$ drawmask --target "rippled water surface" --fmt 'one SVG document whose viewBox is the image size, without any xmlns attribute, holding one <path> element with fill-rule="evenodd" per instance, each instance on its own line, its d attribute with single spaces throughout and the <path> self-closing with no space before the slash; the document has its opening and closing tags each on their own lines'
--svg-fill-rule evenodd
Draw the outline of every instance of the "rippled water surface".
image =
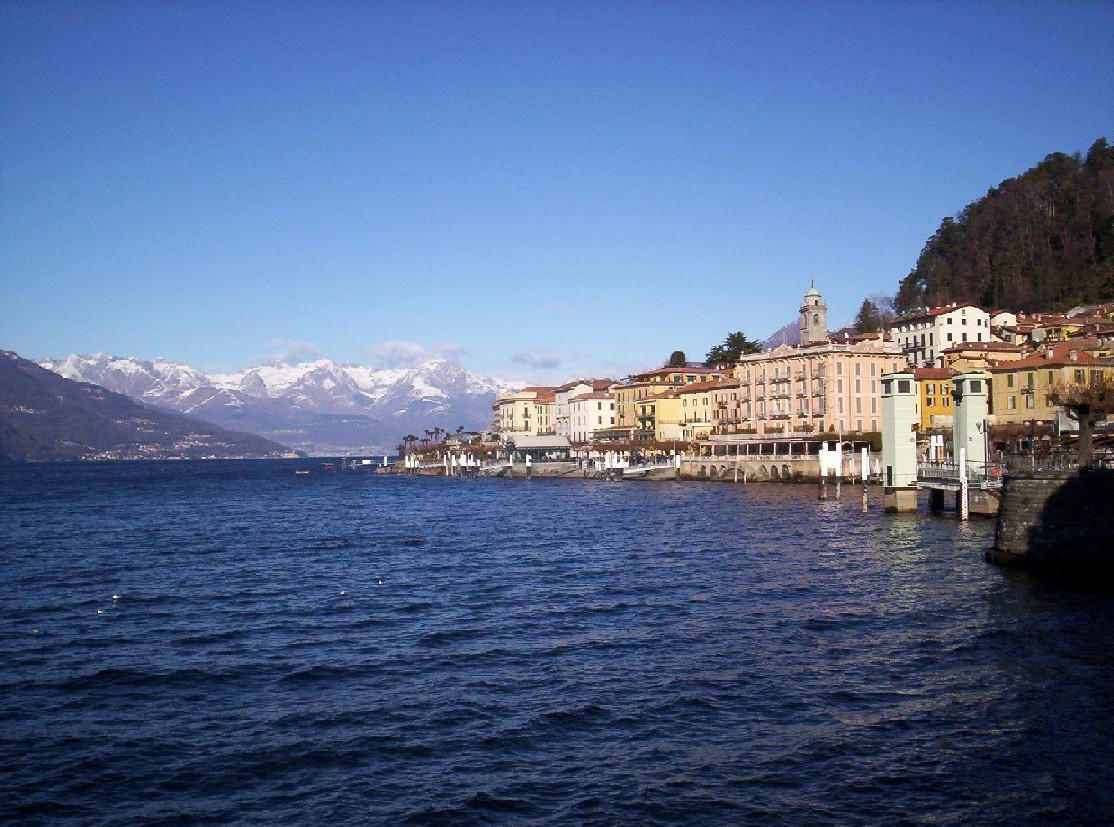
<svg viewBox="0 0 1114 827">
<path fill-rule="evenodd" d="M 288 462 L 104 464 L 0 467 L 0 580 L 4 584 L 0 676 L 0 817 L 28 824 L 1006 824 L 1109 823 L 1114 812 L 1114 602 L 1109 591 L 1013 575 L 983 562 L 994 525 L 918 515 L 861 514 L 858 489 L 821 503 L 812 487 L 565 480 L 451 480 L 295 473 Z"/>
</svg>

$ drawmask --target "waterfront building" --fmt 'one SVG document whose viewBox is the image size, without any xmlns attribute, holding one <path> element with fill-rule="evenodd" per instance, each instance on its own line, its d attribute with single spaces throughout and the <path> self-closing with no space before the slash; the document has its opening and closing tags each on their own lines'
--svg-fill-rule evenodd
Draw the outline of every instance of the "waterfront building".
<svg viewBox="0 0 1114 827">
<path fill-rule="evenodd" d="M 1063 342 L 1035 351 L 1024 358 L 990 367 L 991 383 L 990 409 L 998 424 L 1028 425 L 1032 431 L 1038 426 L 1056 424 L 1060 430 L 1074 430 L 1076 425 L 1049 402 L 1048 395 L 1053 386 L 1096 381 L 1101 378 L 1114 379 L 1114 358 L 1107 356 L 1097 357 L 1090 352 L 1088 347 L 1102 351 L 1102 341 L 1092 340 Z"/>
<path fill-rule="evenodd" d="M 891 337 L 900 347 L 909 365 L 915 367 L 939 367 L 939 353 L 957 343 L 991 341 L 990 314 L 972 303 L 953 304 L 935 308 L 920 314 L 896 319 L 891 326 Z"/>
<path fill-rule="evenodd" d="M 640 425 L 645 433 L 653 432 L 653 438 L 660 442 L 681 441 L 685 442 L 706 437 L 711 434 L 716 423 L 727 421 L 727 417 L 734 414 L 727 404 L 737 405 L 739 381 L 729 377 L 707 382 L 691 383 L 639 404 Z"/>
<path fill-rule="evenodd" d="M 556 435 L 561 436 L 571 437 L 572 433 L 571 414 L 571 400 L 582 395 L 607 391 L 615 382 L 610 379 L 576 379 L 554 388 L 554 428 Z M 587 412 L 582 410 L 581 414 L 586 417 Z"/>
<path fill-rule="evenodd" d="M 716 433 L 743 433 L 878 432 L 880 416 L 880 376 L 904 368 L 903 356 L 899 346 L 881 337 L 843 343 L 826 342 L 800 347 L 781 346 L 769 352 L 744 356 L 734 371 L 739 382 L 737 415 L 716 429 Z"/>
<path fill-rule="evenodd" d="M 688 365 L 680 367 L 665 367 L 634 375 L 626 382 L 611 389 L 616 401 L 616 426 L 598 435 L 602 438 L 617 440 L 651 440 L 655 438 L 656 409 L 646 408 L 646 402 L 688 385 L 702 385 L 724 377 L 726 372 L 718 368 Z"/>
<path fill-rule="evenodd" d="M 501 440 L 512 440 L 516 437 L 550 435 L 555 434 L 554 422 L 555 418 L 555 389 L 551 387 L 533 386 L 516 391 L 500 393 L 493 407 L 494 417 L 493 425 Z"/>
<path fill-rule="evenodd" d="M 955 372 L 946 368 L 914 368 L 912 373 L 918 388 L 919 398 L 919 430 L 924 431 L 946 429 L 952 428 L 954 419 L 952 392 L 952 378 Z"/>
<path fill-rule="evenodd" d="M 615 398 L 608 390 L 583 393 L 568 399 L 570 431 L 568 435 L 571 442 L 575 444 L 592 442 L 598 433 L 615 425 Z"/>
</svg>

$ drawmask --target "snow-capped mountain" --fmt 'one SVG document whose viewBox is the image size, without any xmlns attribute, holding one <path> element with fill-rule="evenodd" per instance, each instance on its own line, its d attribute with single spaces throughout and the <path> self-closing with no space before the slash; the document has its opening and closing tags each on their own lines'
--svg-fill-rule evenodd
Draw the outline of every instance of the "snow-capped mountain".
<svg viewBox="0 0 1114 827">
<path fill-rule="evenodd" d="M 155 406 L 190 415 L 214 424 L 254 433 L 313 454 L 391 452 L 406 433 L 420 434 L 435 427 L 484 431 L 491 421 L 491 406 L 499 391 L 511 388 L 509 383 L 476 374 L 443 360 L 431 359 L 408 369 L 379 369 L 356 365 L 340 365 L 327 358 L 294 365 L 278 363 L 226 374 L 206 374 L 182 363 L 95 354 L 40 361 L 42 366 L 64 377 L 96 384 Z"/>
</svg>

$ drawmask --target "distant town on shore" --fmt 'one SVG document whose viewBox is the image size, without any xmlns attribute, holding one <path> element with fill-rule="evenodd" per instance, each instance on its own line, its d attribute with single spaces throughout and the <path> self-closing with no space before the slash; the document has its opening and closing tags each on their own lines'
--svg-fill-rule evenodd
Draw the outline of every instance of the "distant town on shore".
<svg viewBox="0 0 1114 827">
<path fill-rule="evenodd" d="M 798 344 L 783 344 L 763 352 L 742 352 L 723 364 L 694 363 L 678 358 L 660 368 L 617 380 L 606 378 L 577 379 L 558 386 L 532 386 L 500 394 L 493 405 L 493 423 L 488 434 L 428 434 L 424 440 L 409 434 L 402 450 L 423 453 L 466 443 L 496 451 L 498 446 L 528 446 L 538 458 L 562 454 L 575 445 L 627 451 L 689 448 L 712 437 L 776 439 L 852 436 L 870 439 L 880 431 L 881 376 L 910 370 L 919 390 L 919 429 L 925 434 L 948 431 L 952 424 L 952 376 L 982 370 L 988 377 L 991 420 L 997 438 L 1005 443 L 1069 433 L 1079 427 L 1055 401 L 1056 388 L 1114 382 L 1114 303 L 1075 308 L 1065 313 L 1022 314 L 1001 310 L 988 310 L 971 303 L 953 303 L 893 319 L 884 331 L 828 333 L 826 305 L 819 290 L 813 285 L 805 292 L 800 310 Z"/>
<path fill-rule="evenodd" d="M 1102 431 L 1114 409 L 1114 170 L 1114 147 L 1099 137 L 1085 155 L 1055 152 L 1021 175 L 1002 182 L 956 215 L 944 218 L 893 297 L 878 295 L 865 299 L 852 326 L 829 331 L 826 304 L 815 282 L 804 293 L 796 329 L 763 346 L 739 332 L 730 333 L 698 363 L 676 350 L 659 368 L 623 378 L 582 377 L 557 386 L 524 387 L 498 395 L 487 432 L 451 434 L 440 429 L 402 437 L 401 452 L 441 454 L 465 442 L 482 455 L 514 446 L 551 459 L 577 446 L 627 452 L 690 452 L 709 440 L 788 440 L 853 435 L 873 441 L 880 430 L 881 376 L 911 370 L 918 389 L 919 436 L 944 433 L 952 426 L 952 376 L 979 370 L 988 378 L 989 427 L 999 450 L 1071 434 L 1080 427 Z"/>
</svg>

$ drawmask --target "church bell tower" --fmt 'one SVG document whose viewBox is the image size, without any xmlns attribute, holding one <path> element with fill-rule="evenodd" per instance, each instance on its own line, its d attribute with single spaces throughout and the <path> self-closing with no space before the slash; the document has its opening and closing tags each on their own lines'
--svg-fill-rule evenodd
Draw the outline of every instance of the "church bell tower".
<svg viewBox="0 0 1114 827">
<path fill-rule="evenodd" d="M 803 346 L 812 343 L 826 340 L 828 335 L 826 315 L 827 309 L 813 281 L 805 295 L 800 311 L 800 318 L 799 325 L 800 335 L 799 344 Z"/>
</svg>

